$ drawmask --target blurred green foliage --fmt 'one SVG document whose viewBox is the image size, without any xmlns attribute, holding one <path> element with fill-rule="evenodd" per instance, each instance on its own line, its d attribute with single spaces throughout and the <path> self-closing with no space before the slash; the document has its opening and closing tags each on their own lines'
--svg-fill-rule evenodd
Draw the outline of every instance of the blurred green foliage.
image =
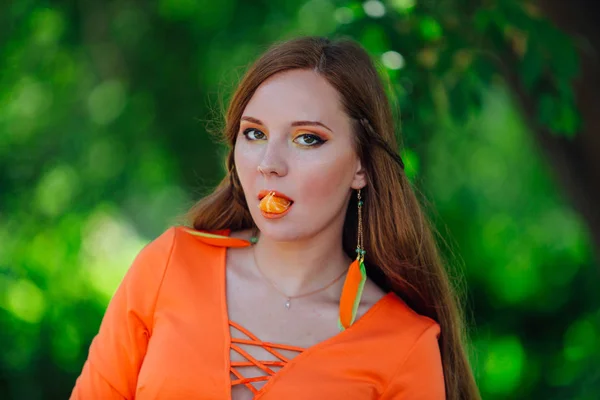
<svg viewBox="0 0 600 400">
<path fill-rule="evenodd" d="M 222 108 L 246 65 L 272 42 L 301 34 L 348 35 L 362 42 L 377 61 L 402 124 L 403 152 L 409 177 L 428 197 L 430 214 L 457 255 L 456 264 L 469 283 L 465 294 L 470 318 L 473 364 L 484 399 L 597 399 L 600 395 L 600 300 L 597 294 L 598 277 L 585 222 L 574 212 L 557 187 L 529 130 L 544 127 L 561 136 L 574 136 L 581 123 L 570 84 L 579 68 L 572 42 L 542 17 L 532 3 L 513 0 L 486 2 L 427 0 L 366 1 L 292 0 L 281 2 L 222 0 L 218 2 L 184 0 L 85 2 L 16 0 L 0 6 L 0 314 L 0 397 L 11 399 L 66 399 L 83 364 L 91 338 L 97 331 L 104 309 L 130 262 L 142 246 L 172 224 L 195 201 L 223 176 L 222 150 L 205 131 L 219 126 Z M 522 111 L 512 102 L 514 85 L 507 85 L 506 76 L 514 76 L 523 91 L 535 101 L 535 126 L 524 123 Z"/>
</svg>

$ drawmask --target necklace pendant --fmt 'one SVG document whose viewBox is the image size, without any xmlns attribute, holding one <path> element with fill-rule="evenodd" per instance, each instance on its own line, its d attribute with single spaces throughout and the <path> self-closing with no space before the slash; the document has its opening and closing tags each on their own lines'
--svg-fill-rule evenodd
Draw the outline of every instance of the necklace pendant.
<svg viewBox="0 0 600 400">
<path fill-rule="evenodd" d="M 291 304 L 291 299 L 288 298 L 285 304 L 285 308 L 288 309 L 290 308 Z"/>
</svg>

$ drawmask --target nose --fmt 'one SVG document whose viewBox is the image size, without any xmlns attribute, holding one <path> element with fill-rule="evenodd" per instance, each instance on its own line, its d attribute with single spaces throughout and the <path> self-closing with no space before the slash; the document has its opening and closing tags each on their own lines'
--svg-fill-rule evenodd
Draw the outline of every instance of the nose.
<svg viewBox="0 0 600 400">
<path fill-rule="evenodd" d="M 285 161 L 285 157 L 282 150 L 276 147 L 276 142 L 272 141 L 267 144 L 265 152 L 261 161 L 257 168 L 257 169 L 264 177 L 273 176 L 285 176 L 288 171 L 287 165 Z"/>
</svg>

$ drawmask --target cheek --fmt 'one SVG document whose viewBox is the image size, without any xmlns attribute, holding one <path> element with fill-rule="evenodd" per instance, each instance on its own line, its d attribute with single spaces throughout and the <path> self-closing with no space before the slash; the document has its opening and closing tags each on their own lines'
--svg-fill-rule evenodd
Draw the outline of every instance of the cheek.
<svg viewBox="0 0 600 400">
<path fill-rule="evenodd" d="M 257 155 L 252 152 L 252 149 L 244 143 L 239 140 L 236 144 L 234 151 L 234 161 L 236 168 L 237 173 L 243 187 L 245 187 L 248 180 L 249 175 L 251 175 L 258 165 L 257 160 Z"/>
<path fill-rule="evenodd" d="M 297 179 L 296 182 L 302 182 L 301 192 L 307 203 L 315 203 L 320 207 L 330 208 L 328 204 L 336 206 L 343 204 L 345 198 L 350 188 L 350 185 L 354 175 L 355 159 L 352 154 L 347 154 L 342 156 L 321 158 L 322 161 L 316 162 L 308 163 L 301 170 L 302 179 Z"/>
<path fill-rule="evenodd" d="M 233 157 L 238 174 L 246 174 L 247 176 L 249 170 L 258 166 L 258 155 L 256 151 L 253 151 L 253 148 L 246 143 L 243 142 L 244 138 L 238 140 L 233 151 Z"/>
</svg>

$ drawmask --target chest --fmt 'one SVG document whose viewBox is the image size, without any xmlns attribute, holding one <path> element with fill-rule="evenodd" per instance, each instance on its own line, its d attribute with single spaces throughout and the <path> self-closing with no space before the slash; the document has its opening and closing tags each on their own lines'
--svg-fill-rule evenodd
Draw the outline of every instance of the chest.
<svg viewBox="0 0 600 400">
<path fill-rule="evenodd" d="M 378 399 L 388 379 L 386 371 L 382 371 L 370 345 L 345 335 L 348 340 L 330 339 L 297 353 L 272 346 L 258 347 L 253 351 L 247 348 L 252 345 L 236 343 L 234 333 L 230 339 L 222 326 L 222 337 L 203 338 L 204 331 L 197 326 L 182 330 L 180 322 L 173 324 L 164 316 L 157 324 L 150 340 L 146 356 L 139 374 L 136 399 L 141 400 L 169 398 L 260 400 L 321 398 L 347 400 Z M 232 350 L 232 346 L 239 346 L 245 354 Z M 253 386 L 248 388 L 244 380 Z"/>
<path fill-rule="evenodd" d="M 223 399 L 295 399 L 318 398 L 353 400 L 378 398 L 389 378 L 387 369 L 382 369 L 379 358 L 386 354 L 382 350 L 382 342 L 393 342 L 369 330 L 368 326 L 375 326 L 364 321 L 341 333 L 331 321 L 336 321 L 337 307 L 314 308 L 311 302 L 292 302 L 290 309 L 285 309 L 285 299 L 265 294 L 266 288 L 251 284 L 243 284 L 244 288 L 252 287 L 254 291 L 241 290 L 235 277 L 227 275 L 225 268 L 199 272 L 195 269 L 188 268 L 171 272 L 165 279 L 162 294 L 157 300 L 153 327 L 144 361 L 138 376 L 136 399 L 142 400 L 164 398 Z M 290 348 L 278 348 L 283 343 Z"/>
<path fill-rule="evenodd" d="M 339 311 L 339 292 L 334 288 L 330 291 L 299 298 L 288 298 L 275 290 L 264 280 L 249 273 L 231 268 L 226 271 L 226 294 L 227 314 L 229 319 L 245 327 L 265 342 L 278 343 L 284 343 L 305 348 L 310 347 L 339 333 L 337 322 Z"/>
<path fill-rule="evenodd" d="M 229 354 L 231 365 L 232 399 L 237 400 L 251 399 L 292 360 L 305 351 L 335 336 L 339 331 L 336 321 L 338 313 L 338 305 L 336 300 L 340 295 L 334 291 L 296 298 L 289 298 L 279 292 L 261 277 L 236 265 L 227 268 L 227 287 L 226 292 L 228 314 L 230 322 L 230 336 L 232 343 Z"/>
</svg>

